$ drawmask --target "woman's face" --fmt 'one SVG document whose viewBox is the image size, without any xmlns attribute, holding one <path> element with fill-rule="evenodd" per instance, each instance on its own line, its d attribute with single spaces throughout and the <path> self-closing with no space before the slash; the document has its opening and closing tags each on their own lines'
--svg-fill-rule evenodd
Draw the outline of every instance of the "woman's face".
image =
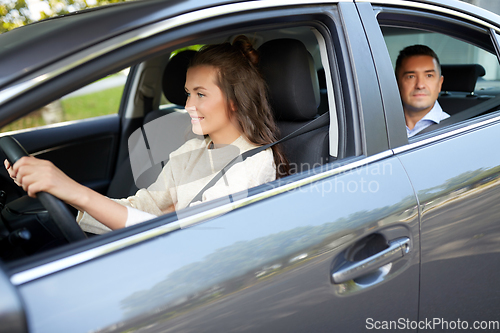
<svg viewBox="0 0 500 333">
<path fill-rule="evenodd" d="M 187 94 L 186 109 L 191 118 L 192 128 L 193 132 L 198 135 L 209 135 L 214 144 L 230 144 L 239 137 L 240 133 L 232 120 L 230 119 L 224 94 L 216 84 L 217 72 L 216 68 L 209 66 L 196 66 L 188 69 L 186 79 L 185 89 Z"/>
</svg>

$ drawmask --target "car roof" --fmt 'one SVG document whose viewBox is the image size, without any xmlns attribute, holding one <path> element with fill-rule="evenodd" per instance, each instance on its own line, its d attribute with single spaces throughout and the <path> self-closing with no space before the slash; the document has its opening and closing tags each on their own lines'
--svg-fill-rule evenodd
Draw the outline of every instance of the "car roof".
<svg viewBox="0 0 500 333">
<path fill-rule="evenodd" d="M 0 89 L 24 76 L 67 56 L 130 30 L 191 11 L 231 3 L 244 2 L 249 0 L 138 0 L 108 5 L 36 22 L 0 35 Z M 407 2 L 420 3 L 425 3 L 447 8 L 452 8 L 476 17 L 481 18 L 493 24 L 498 25 L 499 17 L 490 12 L 463 2 L 455 0 L 421 0 Z M 372 0 L 374 4 L 383 4 L 387 2 L 383 0 Z"/>
<path fill-rule="evenodd" d="M 242 2 L 235 0 L 207 0 L 201 1 L 191 0 L 187 1 L 179 0 L 138 0 L 127 2 L 117 3 L 73 13 L 36 22 L 13 30 L 0 35 L 0 88 L 24 75 L 85 48 L 130 30 L 190 11 L 229 3 Z"/>
</svg>

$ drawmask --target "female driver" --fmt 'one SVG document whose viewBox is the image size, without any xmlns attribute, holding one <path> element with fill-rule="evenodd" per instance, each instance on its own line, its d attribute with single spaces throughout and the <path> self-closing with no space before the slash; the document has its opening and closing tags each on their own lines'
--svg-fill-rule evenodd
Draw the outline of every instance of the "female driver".
<svg viewBox="0 0 500 333">
<path fill-rule="evenodd" d="M 48 192 L 78 209 L 79 213 L 77 219 L 84 230 L 95 234 L 135 224 L 155 216 L 185 208 L 223 166 L 220 161 L 226 162 L 243 152 L 275 141 L 277 131 L 267 99 L 266 85 L 256 68 L 258 55 L 246 37 L 240 36 L 231 44 L 227 43 L 205 47 L 195 55 L 187 72 L 185 88 L 187 94 L 186 111 L 190 114 L 193 133 L 205 136 L 190 140 L 173 153 L 155 183 L 146 189 L 139 190 L 135 195 L 125 199 L 110 199 L 72 180 L 50 162 L 31 157 L 23 157 L 11 167 L 7 161 L 5 163 L 11 177 L 33 198 L 40 191 Z M 217 198 L 274 180 L 278 176 L 287 174 L 287 161 L 276 145 L 248 158 L 230 168 L 226 175 L 204 192 L 201 202 Z"/>
</svg>

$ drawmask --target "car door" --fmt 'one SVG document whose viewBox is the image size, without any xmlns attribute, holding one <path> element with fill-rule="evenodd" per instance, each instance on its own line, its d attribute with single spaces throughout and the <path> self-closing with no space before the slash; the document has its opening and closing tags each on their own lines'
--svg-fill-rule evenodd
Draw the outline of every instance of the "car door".
<svg viewBox="0 0 500 333">
<path fill-rule="evenodd" d="M 222 30 L 229 35 L 244 29 L 257 31 L 295 26 L 314 28 L 324 43 L 322 54 L 328 65 L 327 80 L 331 118 L 336 120 L 329 135 L 339 133 L 339 159 L 250 190 L 247 195 L 233 202 L 222 199 L 192 207 L 178 214 L 169 214 L 148 222 L 65 247 L 9 267 L 10 280 L 20 294 L 25 310 L 30 332 L 111 332 L 140 330 L 146 332 L 184 331 L 188 332 L 277 331 L 354 331 L 405 327 L 406 323 L 417 319 L 420 251 L 418 206 L 414 191 L 403 165 L 389 147 L 382 97 L 369 45 L 355 4 L 346 2 L 312 7 L 308 1 L 294 7 L 263 1 L 256 8 L 253 2 L 228 5 L 221 12 L 205 10 L 195 12 L 197 17 L 212 17 L 199 23 L 183 22 L 175 32 L 148 39 L 141 45 L 180 45 L 196 31 L 196 41 L 218 36 Z"/>
<path fill-rule="evenodd" d="M 17 290 L 13 286 L 10 281 L 8 276 L 5 272 L 3 265 L 0 269 L 0 290 L 2 295 L 2 299 L 0 311 L 0 320 L 1 324 L 0 332 L 12 332 L 18 333 L 27 332 L 27 324 L 25 312 L 22 302 Z"/>
<path fill-rule="evenodd" d="M 458 121 L 454 124 L 411 138 L 408 143 L 399 143 L 393 146 L 396 155 L 403 165 L 417 194 L 421 224 L 421 267 L 419 321 L 422 330 L 498 329 L 498 279 L 495 272 L 499 270 L 498 245 L 499 194 L 500 156 L 492 143 L 499 140 L 500 118 L 498 105 L 490 105 L 472 118 Z M 477 17 L 492 15 L 464 5 L 464 8 L 475 14 L 474 18 L 463 11 L 453 11 L 435 6 L 425 6 L 425 15 L 421 4 L 400 2 L 394 7 L 362 5 L 367 17 L 375 11 L 389 50 L 379 59 L 386 66 L 390 61 L 388 54 L 392 55 L 393 64 L 399 48 L 418 43 L 428 45 L 437 50 L 442 64 L 453 60 L 455 64 L 478 64 L 486 68 L 486 75 L 475 82 L 476 90 L 468 93 L 442 92 L 441 97 L 446 103 L 452 96 L 463 103 L 455 103 L 455 108 L 477 100 L 478 104 L 491 100 L 499 93 L 495 87 L 498 81 L 498 38 L 499 28 Z M 374 40 L 381 41 L 379 30 L 371 20 Z M 402 109 L 388 109 L 389 117 L 400 117 Z M 388 88 L 397 91 L 394 78 Z M 461 110 L 450 110 L 451 119 L 456 119 L 455 113 Z M 393 140 L 404 141 L 404 137 L 395 135 Z M 404 33 L 398 36 L 397 29 Z M 470 52 L 462 52 L 465 47 Z"/>
<path fill-rule="evenodd" d="M 403 318 L 404 322 L 416 320 L 418 280 L 418 232 L 416 203 L 405 173 L 397 159 L 391 158 L 364 166 L 366 159 L 347 165 L 346 174 L 331 177 L 267 199 L 258 200 L 258 196 L 250 196 L 248 200 L 258 201 L 225 214 L 217 218 L 189 227 L 189 219 L 175 222 L 82 252 L 38 268 L 46 269 L 53 265 L 63 265 L 99 254 L 97 258 L 34 280 L 25 277 L 35 273 L 36 269 L 19 272 L 12 277 L 25 303 L 30 329 L 34 332 L 83 332 L 91 330 L 118 331 L 141 329 L 148 332 L 167 331 L 230 332 L 242 330 L 263 332 L 288 331 L 294 332 L 339 330 L 346 331 L 387 327 Z M 358 275 L 349 275 L 338 268 L 349 262 L 357 263 L 386 250 L 391 254 L 390 260 Z M 399 178 L 406 188 L 385 182 L 386 178 Z M 120 252 L 111 250 L 126 245 Z M 147 240 L 133 246 L 141 238 Z M 409 253 L 402 251 L 407 245 Z M 166 233 L 171 228 L 177 230 Z"/>
</svg>

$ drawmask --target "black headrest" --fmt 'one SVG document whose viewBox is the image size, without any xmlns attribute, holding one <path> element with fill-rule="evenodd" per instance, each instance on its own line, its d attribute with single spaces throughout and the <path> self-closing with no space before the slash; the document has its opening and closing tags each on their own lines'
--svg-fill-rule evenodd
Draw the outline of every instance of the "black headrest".
<svg viewBox="0 0 500 333">
<path fill-rule="evenodd" d="M 192 50 L 185 50 L 178 53 L 170 59 L 164 71 L 162 84 L 164 94 L 168 101 L 178 105 L 185 106 L 186 100 L 185 85 L 187 69 L 192 58 L 197 52 Z"/>
<path fill-rule="evenodd" d="M 476 64 L 462 64 L 452 65 L 447 64 L 441 65 L 442 75 L 444 76 L 444 80 L 441 91 L 473 92 L 478 78 L 485 75 L 485 70 L 483 66 Z"/>
<path fill-rule="evenodd" d="M 317 112 L 317 108 L 320 102 L 319 85 L 317 74 L 312 57 L 302 42 L 292 39 L 277 39 L 266 42 L 259 47 L 260 59 L 259 63 L 261 72 L 269 87 L 270 102 L 277 120 L 284 121 L 301 121 L 313 119 Z"/>
</svg>

